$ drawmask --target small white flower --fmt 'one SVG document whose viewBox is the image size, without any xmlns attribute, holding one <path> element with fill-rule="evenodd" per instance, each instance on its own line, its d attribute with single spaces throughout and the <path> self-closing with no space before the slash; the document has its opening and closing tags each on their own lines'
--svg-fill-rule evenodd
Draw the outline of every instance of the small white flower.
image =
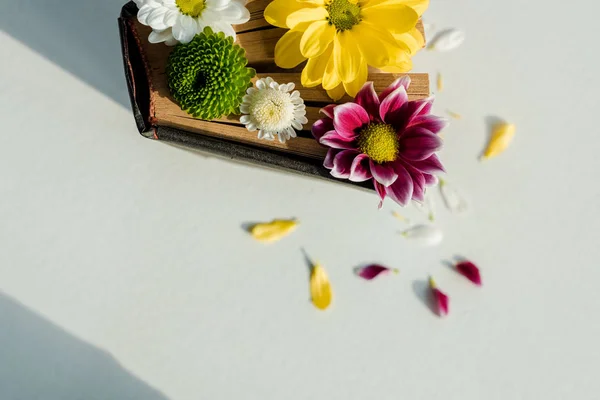
<svg viewBox="0 0 600 400">
<path fill-rule="evenodd" d="M 243 97 L 240 109 L 242 115 L 239 121 L 244 124 L 249 131 L 258 131 L 258 139 L 273 140 L 277 134 L 281 143 L 285 143 L 289 139 L 297 136 L 295 130 L 302 130 L 303 124 L 308 123 L 304 102 L 297 90 L 292 92 L 295 86 L 293 83 L 279 84 L 271 78 L 257 79 L 255 86 L 248 89 L 247 94 Z"/>
<path fill-rule="evenodd" d="M 222 32 L 227 36 L 236 37 L 235 32 L 232 25 L 246 23 L 250 18 L 250 13 L 245 6 L 246 0 L 134 0 L 139 9 L 138 19 L 141 24 L 149 26 L 153 29 L 149 36 L 149 42 L 154 43 L 164 42 L 170 46 L 180 43 L 189 43 L 195 35 L 203 31 L 205 27 L 209 27 L 216 32 Z"/>
</svg>

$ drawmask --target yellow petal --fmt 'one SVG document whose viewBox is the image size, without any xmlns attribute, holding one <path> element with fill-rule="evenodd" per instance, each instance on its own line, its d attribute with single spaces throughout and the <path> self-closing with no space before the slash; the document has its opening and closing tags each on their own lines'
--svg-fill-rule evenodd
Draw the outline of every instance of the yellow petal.
<svg viewBox="0 0 600 400">
<path fill-rule="evenodd" d="M 492 136 L 488 145 L 482 157 L 484 159 L 489 159 L 494 157 L 500 154 L 509 146 L 513 139 L 516 131 L 516 126 L 512 124 L 502 123 L 498 123 L 493 129 Z"/>
<path fill-rule="evenodd" d="M 324 20 L 328 17 L 328 13 L 325 8 L 319 7 L 318 8 L 312 7 L 307 8 L 303 8 L 290 14 L 286 20 L 287 26 L 291 29 L 300 28 L 300 30 L 304 30 L 313 22 L 320 20 Z"/>
<path fill-rule="evenodd" d="M 338 32 L 334 38 L 333 57 L 337 73 L 343 82 L 351 82 L 355 80 L 363 63 L 363 58 L 353 34 L 347 30 L 348 31 Z"/>
<path fill-rule="evenodd" d="M 353 37 L 356 41 L 360 50 L 368 65 L 378 68 L 385 66 L 391 63 L 398 53 L 403 51 L 394 38 L 390 33 L 372 24 L 365 22 L 361 22 L 352 28 Z"/>
<path fill-rule="evenodd" d="M 319 263 L 316 263 L 312 269 L 310 280 L 310 289 L 312 301 L 315 306 L 316 307 L 321 310 L 325 310 L 331 304 L 332 296 L 332 292 L 330 283 L 325 270 Z"/>
<path fill-rule="evenodd" d="M 393 4 L 395 5 L 382 6 L 369 8 L 362 11 L 361 14 L 364 22 L 368 22 L 374 24 L 383 29 L 390 32 L 399 34 L 407 32 L 414 28 L 419 18 L 415 10 L 405 5 L 399 4 Z"/>
<path fill-rule="evenodd" d="M 424 48 L 425 44 L 425 38 L 418 29 L 414 28 L 408 32 L 400 34 L 395 34 L 393 35 L 397 42 L 405 46 L 409 49 L 411 55 L 415 54 L 420 50 Z"/>
<path fill-rule="evenodd" d="M 340 100 L 345 94 L 345 90 L 344 86 L 341 82 L 338 86 L 330 90 L 326 90 L 329 97 L 336 101 Z"/>
<path fill-rule="evenodd" d="M 456 119 L 462 119 L 462 115 L 460 115 L 460 114 L 450 110 L 446 110 L 446 112 L 451 118 Z"/>
<path fill-rule="evenodd" d="M 304 87 L 314 87 L 322 83 L 324 73 L 327 65 L 331 56 L 333 49 L 333 44 L 330 44 L 327 49 L 324 53 L 316 57 L 309 59 L 305 67 L 302 72 L 301 82 Z"/>
<path fill-rule="evenodd" d="M 443 78 L 441 73 L 438 72 L 437 77 L 437 91 L 440 92 L 443 90 L 444 86 Z"/>
<path fill-rule="evenodd" d="M 307 58 L 315 57 L 321 54 L 326 50 L 328 46 L 333 40 L 336 32 L 334 27 L 324 20 L 325 21 L 317 21 L 312 23 L 306 30 L 302 36 L 300 47 L 301 53 Z"/>
<path fill-rule="evenodd" d="M 322 85 L 325 90 L 332 90 L 337 87 L 341 85 L 341 80 L 336 71 L 335 66 L 334 57 L 330 56 L 324 73 L 322 81 Z"/>
<path fill-rule="evenodd" d="M 299 2 L 287 0 L 274 0 L 265 8 L 264 13 L 264 17 L 267 22 L 272 25 L 282 28 L 288 28 L 286 21 L 288 16 L 292 13 L 305 7 L 311 6 L 308 4 L 304 4 Z"/>
<path fill-rule="evenodd" d="M 420 17 L 427 9 L 429 5 L 429 0 L 362 0 L 359 2 L 363 3 L 362 8 L 363 10 L 374 7 L 391 5 L 398 4 L 402 4 L 410 7 L 416 11 Z"/>
<path fill-rule="evenodd" d="M 293 68 L 302 62 L 306 59 L 300 51 L 300 42 L 303 36 L 303 32 L 294 30 L 287 31 L 277 43 L 275 47 L 275 62 L 277 66 L 288 69 Z"/>
<path fill-rule="evenodd" d="M 359 71 L 356 77 L 353 81 L 349 82 L 344 82 L 343 85 L 346 93 L 348 93 L 352 97 L 356 97 L 357 93 L 363 86 L 367 80 L 368 74 L 368 70 L 366 62 L 362 61 Z"/>
<path fill-rule="evenodd" d="M 286 236 L 294 230 L 295 230 L 298 224 L 296 220 L 277 220 L 267 223 L 260 223 L 253 225 L 250 229 L 251 235 L 257 240 L 263 242 L 274 242 Z"/>
</svg>

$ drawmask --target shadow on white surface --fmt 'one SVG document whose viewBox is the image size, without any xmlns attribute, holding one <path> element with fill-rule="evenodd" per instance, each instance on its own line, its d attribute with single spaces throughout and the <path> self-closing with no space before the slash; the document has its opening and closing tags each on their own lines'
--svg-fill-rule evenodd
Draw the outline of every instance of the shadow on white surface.
<svg viewBox="0 0 600 400">
<path fill-rule="evenodd" d="M 120 10 L 127 0 L 0 0 L 0 29 L 59 66 L 125 107 L 130 108 L 121 57 L 117 20 Z"/>
<path fill-rule="evenodd" d="M 83 399 L 94 400 L 167 400 L 165 396 L 128 372 L 109 354 L 74 337 L 0 292 L 0 400 L 79 400 Z"/>
</svg>

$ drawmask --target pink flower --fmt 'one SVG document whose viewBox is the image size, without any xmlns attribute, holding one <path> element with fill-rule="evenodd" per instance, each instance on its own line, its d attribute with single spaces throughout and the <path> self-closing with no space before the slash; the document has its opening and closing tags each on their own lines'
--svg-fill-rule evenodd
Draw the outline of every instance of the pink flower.
<svg viewBox="0 0 600 400">
<path fill-rule="evenodd" d="M 479 269 L 475 264 L 469 261 L 463 261 L 456 264 L 456 269 L 459 273 L 465 277 L 477 286 L 481 286 L 482 282 Z"/>
<path fill-rule="evenodd" d="M 429 279 L 429 284 L 431 292 L 433 304 L 436 313 L 441 317 L 446 316 L 449 312 L 449 299 L 447 295 L 438 289 L 436 283 L 431 276 Z"/>
<path fill-rule="evenodd" d="M 375 188 L 381 199 L 380 208 L 387 195 L 400 205 L 406 205 L 410 200 L 423 201 L 426 186 L 434 184 L 436 180 L 435 174 L 445 172 L 442 164 L 434 153 L 440 149 L 442 141 L 437 134 L 448 124 L 445 119 L 431 115 L 432 98 L 409 102 L 406 90 L 410 83 L 410 78 L 406 76 L 398 79 L 377 96 L 372 82 L 367 82 L 359 92 L 354 101 L 340 105 L 330 105 L 320 110 L 326 115 L 312 126 L 312 134 L 322 145 L 330 147 L 323 165 L 331 171 L 331 175 L 337 178 L 358 182 L 372 180 Z"/>
</svg>

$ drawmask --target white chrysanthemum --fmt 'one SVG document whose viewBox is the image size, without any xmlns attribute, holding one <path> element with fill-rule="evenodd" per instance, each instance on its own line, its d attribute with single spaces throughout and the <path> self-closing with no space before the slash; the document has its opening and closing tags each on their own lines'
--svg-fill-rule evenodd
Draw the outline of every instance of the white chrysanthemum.
<svg viewBox="0 0 600 400">
<path fill-rule="evenodd" d="M 292 83 L 278 85 L 271 77 L 257 80 L 255 86 L 248 89 L 246 94 L 243 98 L 240 108 L 242 115 L 240 120 L 250 132 L 258 130 L 258 139 L 272 140 L 277 135 L 281 143 L 297 135 L 295 130 L 302 130 L 302 125 L 308 123 L 304 102 L 298 90 L 291 92 L 296 86 Z"/>
<path fill-rule="evenodd" d="M 139 9 L 138 16 L 139 22 L 154 29 L 149 36 L 149 42 L 154 43 L 164 42 L 171 46 L 179 42 L 184 43 L 190 42 L 195 35 L 203 31 L 207 26 L 216 32 L 222 32 L 226 35 L 235 38 L 235 32 L 232 25 L 246 23 L 250 18 L 250 14 L 245 5 L 247 0 L 134 0 Z"/>
</svg>

